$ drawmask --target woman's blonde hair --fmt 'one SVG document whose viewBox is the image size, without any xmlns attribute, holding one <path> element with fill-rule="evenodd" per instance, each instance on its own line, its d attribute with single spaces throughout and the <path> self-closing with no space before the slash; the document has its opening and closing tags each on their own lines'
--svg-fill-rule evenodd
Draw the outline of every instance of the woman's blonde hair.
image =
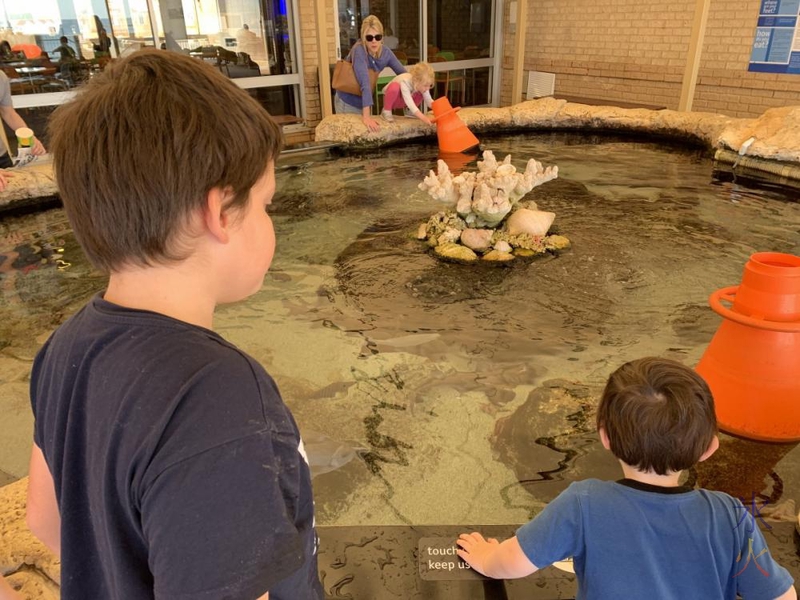
<svg viewBox="0 0 800 600">
<path fill-rule="evenodd" d="M 363 21 L 361 27 L 361 41 L 366 49 L 366 41 L 365 37 L 366 33 L 369 29 L 375 29 L 380 35 L 384 35 L 384 28 L 380 20 L 374 15 L 368 15 Z M 383 49 L 382 41 L 377 53 L 375 56 L 380 56 Z"/>
<path fill-rule="evenodd" d="M 426 84 L 431 87 L 435 81 L 435 74 L 431 65 L 426 62 L 418 62 L 408 67 L 407 70 L 412 76 L 412 82 L 415 84 Z"/>
</svg>

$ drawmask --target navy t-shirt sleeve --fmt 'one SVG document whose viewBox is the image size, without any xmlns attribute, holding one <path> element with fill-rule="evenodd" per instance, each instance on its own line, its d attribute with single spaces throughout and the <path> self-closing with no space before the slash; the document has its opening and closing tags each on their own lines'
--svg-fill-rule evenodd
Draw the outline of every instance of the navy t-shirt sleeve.
<svg viewBox="0 0 800 600">
<path fill-rule="evenodd" d="M 296 440 L 271 432 L 263 431 L 209 449 L 171 466 L 157 477 L 141 500 L 142 529 L 150 551 L 149 560 L 155 583 L 155 598 L 167 600 L 216 600 L 224 598 L 256 598 L 301 567 L 304 562 L 303 539 L 294 524 L 293 508 L 299 499 L 289 497 L 280 480 L 292 480 L 292 464 L 279 458 L 297 452 Z"/>
<path fill-rule="evenodd" d="M 540 569 L 566 558 L 573 557 L 581 551 L 581 541 L 583 535 L 580 496 L 574 483 L 548 504 L 535 518 L 518 529 L 516 535 L 522 549 L 529 560 Z"/>
<path fill-rule="evenodd" d="M 736 582 L 737 592 L 746 600 L 773 600 L 786 592 L 793 583 L 793 579 L 786 569 L 778 564 L 772 557 L 764 537 L 757 522 L 759 518 L 752 508 L 746 507 L 738 499 L 730 498 L 737 557 L 733 567 L 733 577 Z"/>
</svg>

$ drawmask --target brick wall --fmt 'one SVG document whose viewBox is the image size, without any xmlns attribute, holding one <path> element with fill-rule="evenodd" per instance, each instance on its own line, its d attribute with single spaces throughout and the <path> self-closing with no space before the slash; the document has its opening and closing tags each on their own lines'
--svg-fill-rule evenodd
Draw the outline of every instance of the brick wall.
<svg viewBox="0 0 800 600">
<path fill-rule="evenodd" d="M 660 105 L 673 109 L 678 108 L 696 2 L 692 0 L 678 0 L 668 3 L 657 0 L 542 0 L 535 2 L 528 0 L 525 71 L 535 70 L 556 73 L 556 94 Z M 717 112 L 734 116 L 758 116 L 769 107 L 800 104 L 800 76 L 750 73 L 747 68 L 760 0 L 712 0 L 710 7 L 692 110 Z M 501 105 L 510 104 L 514 35 L 504 35 L 501 89 Z M 509 3 L 505 3 L 504 31 L 509 31 Z"/>
<path fill-rule="evenodd" d="M 678 0 L 668 4 L 658 0 L 528 0 L 528 11 L 523 86 L 527 86 L 527 71 L 534 70 L 556 73 L 556 93 L 616 101 L 663 105 L 671 109 L 678 109 L 696 1 Z M 752 73 L 747 71 L 760 0 L 711 0 L 692 109 L 743 117 L 756 117 L 772 106 L 800 105 L 800 75 Z M 313 0 L 299 0 L 308 126 L 314 127 L 321 118 L 318 71 L 320 55 L 316 40 L 316 15 Z M 511 101 L 514 37 L 509 21 L 511 4 L 508 0 L 504 3 L 502 47 L 500 105 L 507 106 Z M 327 21 L 327 64 L 335 63 L 334 14 L 335 0 L 325 0 Z"/>
<path fill-rule="evenodd" d="M 661 0 L 574 0 L 570 2 L 551 0 L 544 2 L 529 2 L 527 25 L 525 71 L 534 70 L 556 73 L 556 92 L 561 94 L 662 105 L 676 109 L 679 101 L 682 77 L 690 37 L 694 0 L 675 0 L 667 4 Z M 508 68 L 513 68 L 513 62 L 509 60 Z M 522 85 L 528 84 L 526 75 Z"/>
<path fill-rule="evenodd" d="M 325 0 L 326 20 L 326 32 L 327 46 L 321 53 L 317 41 L 317 25 L 315 0 L 298 0 L 299 21 L 301 32 L 301 44 L 303 56 L 303 78 L 306 103 L 306 125 L 313 128 L 318 124 L 322 117 L 319 82 L 319 70 L 321 62 L 325 68 L 336 62 L 335 14 L 334 9 L 336 0 Z"/>
<path fill-rule="evenodd" d="M 717 112 L 737 117 L 751 117 L 761 115 L 767 108 L 800 104 L 800 75 L 756 73 L 747 71 L 760 3 L 758 0 L 714 0 L 710 7 L 705 40 L 694 100 L 693 110 Z"/>
</svg>

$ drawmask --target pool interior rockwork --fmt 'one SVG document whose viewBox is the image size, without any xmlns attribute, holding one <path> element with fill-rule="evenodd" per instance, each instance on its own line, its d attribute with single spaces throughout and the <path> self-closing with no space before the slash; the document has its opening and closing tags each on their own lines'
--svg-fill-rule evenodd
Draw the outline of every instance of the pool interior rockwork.
<svg viewBox="0 0 800 600">
<path fill-rule="evenodd" d="M 642 138 L 547 134 L 488 137 L 485 144 L 500 160 L 508 153 L 519 169 L 530 157 L 559 168 L 559 178 L 537 188 L 526 198 L 557 214 L 554 227 L 573 242 L 569 250 L 503 266 L 451 264 L 435 259 L 414 236 L 419 224 L 442 207 L 416 187 L 438 159 L 435 145 L 400 146 L 356 154 L 286 157 L 277 167 L 278 190 L 271 211 L 278 239 L 276 258 L 261 290 L 247 301 L 219 308 L 215 329 L 258 359 L 274 376 L 303 433 L 312 465 L 318 525 L 325 526 L 391 526 L 503 525 L 526 522 L 571 482 L 588 477 L 617 480 L 621 475 L 617 462 L 600 445 L 594 426 L 595 408 L 606 376 L 626 360 L 654 354 L 696 365 L 721 320 L 706 304 L 710 292 L 739 282 L 744 264 L 754 251 L 800 253 L 800 205 L 793 193 L 713 179 L 713 164 L 705 151 Z M 32 427 L 27 390 L 30 361 L 50 331 L 106 283 L 85 261 L 60 208 L 0 220 L 2 303 L 7 318 L 0 324 L 1 475 L 6 482 L 25 476 Z M 784 510 L 800 496 L 800 453 L 794 444 L 763 444 L 723 435 L 722 451 L 686 475 L 689 481 Z"/>
</svg>

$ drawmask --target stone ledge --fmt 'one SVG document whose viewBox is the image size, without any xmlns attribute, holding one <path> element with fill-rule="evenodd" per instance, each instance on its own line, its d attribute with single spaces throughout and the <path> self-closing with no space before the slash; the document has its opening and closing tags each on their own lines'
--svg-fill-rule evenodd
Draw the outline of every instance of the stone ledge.
<svg viewBox="0 0 800 600">
<path fill-rule="evenodd" d="M 566 130 L 611 131 L 627 133 L 648 133 L 663 137 L 676 138 L 704 145 L 710 152 L 716 149 L 729 150 L 737 154 L 744 147 L 747 157 L 756 159 L 753 169 L 773 161 L 800 167 L 800 106 L 790 106 L 770 109 L 756 119 L 738 119 L 715 113 L 687 112 L 584 104 L 549 97 L 523 102 L 510 107 L 496 108 L 463 108 L 458 115 L 475 134 L 531 130 Z M 435 126 L 428 126 L 414 118 L 397 117 L 393 123 L 382 123 L 379 132 L 369 132 L 358 115 L 332 115 L 322 120 L 314 132 L 315 142 L 331 142 L 354 148 L 374 148 L 419 139 L 434 139 L 436 131 Z M 0 193 L 0 211 L 35 205 L 57 198 L 58 194 L 51 158 L 45 157 L 26 167 L 14 169 L 6 190 Z M 789 179 L 800 180 L 800 168 L 787 169 Z M 769 174 L 770 168 L 760 169 Z M 752 137 L 754 142 L 744 146 Z"/>
<path fill-rule="evenodd" d="M 14 588 L 18 589 L 23 599 L 56 600 L 60 597 L 60 562 L 28 529 L 25 518 L 25 513 L 28 477 L 0 488 L 0 565 L 0 572 Z"/>
<path fill-rule="evenodd" d="M 800 165 L 800 105 L 770 109 L 756 119 L 731 118 L 721 114 L 594 105 L 567 102 L 566 100 L 548 97 L 527 101 L 506 108 L 465 108 L 458 113 L 464 122 L 475 134 L 527 130 L 602 130 L 633 133 L 650 133 L 660 136 L 687 140 L 702 144 L 710 151 L 722 148 L 738 153 L 748 139 L 754 138 L 752 144 L 745 148 L 747 157 Z M 435 137 L 435 127 L 429 127 L 415 118 L 396 118 L 395 123 L 383 123 L 379 132 L 369 132 L 358 115 L 334 115 L 325 118 L 316 128 L 316 141 L 336 142 L 355 149 L 378 147 L 410 140 Z"/>
</svg>

